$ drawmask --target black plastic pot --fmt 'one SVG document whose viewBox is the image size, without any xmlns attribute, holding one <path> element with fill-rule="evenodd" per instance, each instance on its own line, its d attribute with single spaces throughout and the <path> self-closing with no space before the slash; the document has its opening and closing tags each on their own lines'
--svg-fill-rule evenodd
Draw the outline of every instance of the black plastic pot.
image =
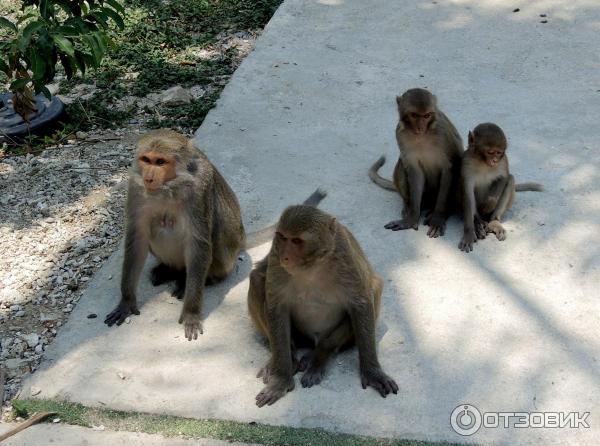
<svg viewBox="0 0 600 446">
<path fill-rule="evenodd" d="M 58 118 L 64 113 L 64 105 L 57 96 L 53 96 L 50 101 L 42 94 L 35 95 L 37 112 L 32 113 L 29 117 L 29 122 L 25 121 L 19 114 L 15 112 L 12 102 L 13 93 L 7 92 L 0 95 L 0 138 L 4 137 L 17 138 L 33 134 L 44 134 L 57 123 Z"/>
</svg>

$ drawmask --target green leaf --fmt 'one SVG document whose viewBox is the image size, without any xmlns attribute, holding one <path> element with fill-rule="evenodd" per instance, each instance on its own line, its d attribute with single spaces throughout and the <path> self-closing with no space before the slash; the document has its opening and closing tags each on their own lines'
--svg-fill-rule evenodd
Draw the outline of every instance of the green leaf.
<svg viewBox="0 0 600 446">
<path fill-rule="evenodd" d="M 19 24 L 31 18 L 36 16 L 38 14 L 31 12 L 21 16 L 18 18 L 16 23 Z"/>
<path fill-rule="evenodd" d="M 75 70 L 74 63 L 74 58 L 72 58 L 68 56 L 61 53 L 59 56 L 62 65 L 65 71 L 65 73 L 67 77 L 67 79 L 71 79 L 73 76 Z"/>
<path fill-rule="evenodd" d="M 10 71 L 11 71 L 9 67 L 5 62 L 4 60 L 0 59 L 0 71 L 4 72 L 10 79 L 11 76 Z"/>
<path fill-rule="evenodd" d="M 125 13 L 125 9 L 118 1 L 114 0 L 105 0 L 105 2 L 109 4 L 111 6 L 118 12 L 122 15 L 126 14 Z"/>
<path fill-rule="evenodd" d="M 64 36 L 77 36 L 81 33 L 80 32 L 76 27 L 68 25 L 65 25 L 55 28 L 55 32 Z"/>
<path fill-rule="evenodd" d="M 26 25 L 22 32 L 22 35 L 26 42 L 28 43 L 32 35 L 41 28 L 45 25 L 43 21 L 39 20 L 37 21 L 33 21 Z"/>
<path fill-rule="evenodd" d="M 17 32 L 17 26 L 5 17 L 0 17 L 0 27 L 1 27 L 5 28 L 14 32 Z"/>
<path fill-rule="evenodd" d="M 93 33 L 89 35 L 83 35 L 83 39 L 92 52 L 91 64 L 94 68 L 98 68 L 101 60 L 102 60 L 103 52 L 98 44 L 97 40 L 93 37 Z"/>
<path fill-rule="evenodd" d="M 48 19 L 54 16 L 54 5 L 51 0 L 41 0 L 40 3 L 39 8 L 40 14 L 43 18 Z"/>
<path fill-rule="evenodd" d="M 109 8 L 102 8 L 102 11 L 112 19 L 115 23 L 119 29 L 123 30 L 125 26 L 123 20 L 119 14 L 113 10 Z"/>
<path fill-rule="evenodd" d="M 108 16 L 104 13 L 100 11 L 94 11 L 89 15 L 95 18 L 97 22 L 101 24 L 103 28 L 107 28 L 108 26 Z"/>
<path fill-rule="evenodd" d="M 43 82 L 34 82 L 34 86 L 35 94 L 42 93 L 46 96 L 46 98 L 50 100 L 52 95 L 51 94 L 50 90 L 45 86 Z"/>
<path fill-rule="evenodd" d="M 81 10 L 84 15 L 90 14 L 89 13 L 90 9 L 87 1 L 84 1 L 80 3 Z"/>
<path fill-rule="evenodd" d="M 54 41 L 60 50 L 70 56 L 74 57 L 75 52 L 74 47 L 71 41 L 65 37 L 61 35 L 53 35 L 52 37 Z"/>
<path fill-rule="evenodd" d="M 82 75 L 85 75 L 86 67 L 88 64 L 91 65 L 86 59 L 86 55 L 89 59 L 89 55 L 87 55 L 80 51 L 76 50 L 75 53 L 75 62 L 80 71 L 81 71 Z"/>
<path fill-rule="evenodd" d="M 17 79 L 10 84 L 9 89 L 11 91 L 22 89 L 29 83 L 30 79 L 26 78 L 19 78 L 21 79 Z"/>
<path fill-rule="evenodd" d="M 30 49 L 30 68 L 33 73 L 34 80 L 44 79 L 46 68 L 46 63 L 44 59 L 39 52 L 34 49 Z"/>
</svg>

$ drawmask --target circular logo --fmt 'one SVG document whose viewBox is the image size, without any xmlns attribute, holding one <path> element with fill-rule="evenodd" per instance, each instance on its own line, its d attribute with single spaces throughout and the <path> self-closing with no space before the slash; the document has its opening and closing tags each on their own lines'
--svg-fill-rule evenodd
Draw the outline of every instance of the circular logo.
<svg viewBox="0 0 600 446">
<path fill-rule="evenodd" d="M 475 406 L 468 404 L 461 404 L 454 409 L 449 420 L 454 431 L 460 435 L 465 436 L 469 436 L 475 434 L 480 428 L 482 424 L 482 416 L 479 410 Z"/>
</svg>

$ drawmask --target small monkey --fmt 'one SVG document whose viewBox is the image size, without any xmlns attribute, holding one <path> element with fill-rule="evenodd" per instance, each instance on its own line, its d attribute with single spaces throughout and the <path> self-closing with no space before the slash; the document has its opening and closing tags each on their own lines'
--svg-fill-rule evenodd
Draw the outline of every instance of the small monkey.
<svg viewBox="0 0 600 446">
<path fill-rule="evenodd" d="M 256 396 L 256 404 L 260 407 L 274 403 L 295 387 L 293 376 L 298 369 L 304 371 L 301 381 L 303 387 L 311 387 L 320 383 L 323 378 L 328 360 L 338 351 L 356 344 L 358 348 L 362 388 L 373 387 L 384 397 L 390 393 L 398 393 L 398 387 L 394 380 L 384 373 L 379 363 L 376 350 L 375 329 L 384 281 L 373 270 L 358 243 L 349 230 L 332 216 L 311 206 L 300 205 L 287 208 L 279 220 L 271 249 L 266 258 L 259 262 L 251 274 L 248 296 L 249 313 L 258 331 L 270 341 L 271 358 L 258 375 L 267 386 Z M 313 346 L 313 350 L 297 362 L 294 349 L 300 344 Z"/>
<path fill-rule="evenodd" d="M 506 233 L 500 221 L 507 210 L 511 207 L 516 191 L 543 191 L 543 186 L 537 183 L 528 183 L 516 184 L 509 170 L 508 160 L 506 155 L 507 141 L 504 133 L 500 127 L 492 123 L 478 124 L 468 135 L 468 148 L 463 157 L 461 174 L 464 220 L 464 234 L 458 248 L 465 252 L 473 251 L 473 244 L 479 239 L 485 238 L 487 233 L 494 233 L 499 241 L 505 240 Z"/>
<path fill-rule="evenodd" d="M 369 175 L 373 182 L 383 188 L 398 191 L 402 198 L 404 205 L 401 219 L 389 222 L 385 227 L 394 231 L 412 228 L 417 231 L 422 207 L 430 210 L 424 222 L 429 226 L 428 237 L 444 236 L 449 209 L 457 184 L 463 147 L 461 137 L 449 119 L 437 106 L 437 98 L 425 89 L 416 88 L 408 90 L 397 98 L 399 120 L 396 130 L 396 138 L 401 153 L 393 173 L 393 182 L 380 177 L 377 170 L 385 163 L 385 157 L 381 157 L 370 169 Z"/>
<path fill-rule="evenodd" d="M 240 250 L 245 246 L 246 238 L 238 200 L 226 181 L 203 153 L 194 146 L 193 141 L 172 130 L 161 129 L 149 132 L 140 138 L 137 145 L 136 156 L 130 174 L 126 210 L 125 248 L 121 282 L 121 300 L 117 307 L 106 316 L 105 322 L 108 326 L 121 325 L 129 314 L 139 315 L 136 296 L 136 287 L 149 251 L 161 262 L 151 271 L 151 281 L 155 285 L 174 279 L 176 283 L 175 295 L 184 301 L 179 323 L 184 325 L 185 336 L 188 340 L 197 339 L 202 332 L 201 317 L 204 286 L 224 279 L 233 269 Z M 311 196 L 318 203 L 323 196 L 316 193 Z"/>
</svg>

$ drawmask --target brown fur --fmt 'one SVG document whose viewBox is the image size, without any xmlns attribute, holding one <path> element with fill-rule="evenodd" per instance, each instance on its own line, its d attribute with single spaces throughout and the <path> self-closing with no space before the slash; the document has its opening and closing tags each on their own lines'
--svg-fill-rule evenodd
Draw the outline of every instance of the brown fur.
<svg viewBox="0 0 600 446">
<path fill-rule="evenodd" d="M 445 233 L 446 220 L 451 209 L 451 201 L 455 195 L 455 191 L 463 148 L 462 140 L 456 129 L 448 118 L 437 106 L 436 97 L 426 90 L 417 88 L 408 90 L 397 99 L 399 114 L 399 122 L 396 129 L 396 138 L 401 153 L 393 172 L 393 186 L 400 194 L 404 203 L 402 219 L 389 222 L 385 227 L 394 231 L 412 228 L 417 230 L 422 207 L 432 210 L 424 222 L 430 226 L 427 234 L 431 237 L 441 236 Z M 369 175 L 374 182 L 384 188 L 391 189 L 391 183 L 378 175 L 377 171 L 383 164 L 385 159 L 380 158 L 370 169 Z"/>
<path fill-rule="evenodd" d="M 379 312 L 383 281 L 373 270 L 360 246 L 348 229 L 329 214 L 309 206 L 293 206 L 284 211 L 277 226 L 277 231 L 270 253 L 251 272 L 248 298 L 249 313 L 258 331 L 269 339 L 272 357 L 259 374 L 267 386 L 255 397 L 258 406 L 271 405 L 295 387 L 293 375 L 298 369 L 305 371 L 300 383 L 305 387 L 311 387 L 322 381 L 328 359 L 339 350 L 357 344 L 359 353 L 362 388 L 372 386 L 384 397 L 391 392 L 397 393 L 398 385 L 382 371 L 377 358 L 375 338 L 375 324 Z M 293 358 L 296 345 L 307 343 L 315 348 L 298 362 Z"/>
<path fill-rule="evenodd" d="M 485 238 L 487 233 L 494 233 L 499 241 L 505 240 L 506 232 L 500 221 L 505 213 L 512 205 L 516 191 L 531 190 L 540 191 L 544 188 L 536 183 L 515 184 L 514 177 L 510 174 L 508 159 L 505 153 L 507 148 L 507 139 L 501 128 L 494 123 L 485 123 L 477 125 L 469 135 L 469 144 L 462 161 L 461 176 L 464 219 L 464 233 L 458 248 L 465 252 L 473 251 L 473 245 L 479 239 Z"/>
</svg>

